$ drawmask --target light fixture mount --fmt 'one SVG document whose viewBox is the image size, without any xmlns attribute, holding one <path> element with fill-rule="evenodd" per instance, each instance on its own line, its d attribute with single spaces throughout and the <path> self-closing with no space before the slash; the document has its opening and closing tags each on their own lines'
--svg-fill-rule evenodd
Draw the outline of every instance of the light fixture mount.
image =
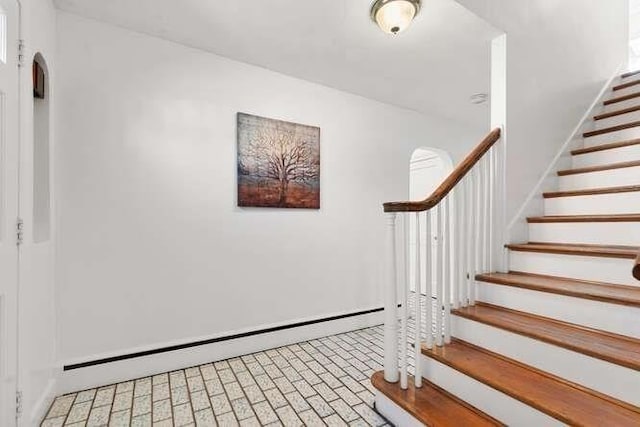
<svg viewBox="0 0 640 427">
<path fill-rule="evenodd" d="M 490 96 L 486 93 L 478 93 L 470 96 L 470 102 L 473 104 L 477 105 L 482 104 L 488 101 L 489 97 Z"/>
<path fill-rule="evenodd" d="M 405 30 L 411 23 L 420 10 L 421 4 L 421 0 L 375 0 L 371 7 L 370 15 L 372 20 L 379 26 L 382 31 L 389 34 L 397 34 Z"/>
</svg>

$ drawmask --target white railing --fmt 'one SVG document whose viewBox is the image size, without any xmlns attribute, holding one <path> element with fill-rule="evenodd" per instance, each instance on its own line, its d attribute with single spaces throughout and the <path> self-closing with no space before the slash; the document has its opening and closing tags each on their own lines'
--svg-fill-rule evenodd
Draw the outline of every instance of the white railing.
<svg viewBox="0 0 640 427">
<path fill-rule="evenodd" d="M 387 240 L 385 294 L 385 346 L 384 377 L 387 382 L 399 382 L 404 390 L 408 387 L 408 352 L 414 350 L 415 372 L 415 386 L 419 388 L 422 384 L 420 361 L 423 346 L 429 349 L 451 343 L 451 310 L 475 304 L 477 294 L 475 276 L 480 273 L 494 271 L 499 263 L 498 257 L 504 244 L 501 232 L 503 228 L 505 148 L 500 129 L 495 129 L 469 154 L 426 200 L 414 202 L 390 202 L 384 204 L 387 220 Z M 413 350 L 408 348 L 410 315 L 414 321 Z M 412 293 L 410 283 L 414 283 L 412 311 L 410 307 Z M 398 294 L 401 307 L 398 311 Z"/>
</svg>

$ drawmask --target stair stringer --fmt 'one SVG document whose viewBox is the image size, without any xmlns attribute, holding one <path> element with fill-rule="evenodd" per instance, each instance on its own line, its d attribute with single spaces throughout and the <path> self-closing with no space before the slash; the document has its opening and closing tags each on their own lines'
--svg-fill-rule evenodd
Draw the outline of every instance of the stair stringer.
<svg viewBox="0 0 640 427">
<path fill-rule="evenodd" d="M 558 180 L 557 171 L 570 168 L 572 164 L 571 151 L 583 147 L 584 143 L 582 135 L 585 131 L 591 130 L 593 116 L 601 112 L 602 108 L 602 103 L 608 96 L 612 88 L 621 80 L 620 74 L 623 64 L 621 64 L 614 72 L 610 78 L 604 85 L 569 136 L 562 144 L 546 170 L 542 173 L 540 178 L 507 226 L 506 237 L 508 242 L 517 242 L 528 241 L 528 228 L 526 218 L 543 215 L 544 209 L 544 199 L 541 195 L 546 192 L 558 189 Z"/>
</svg>

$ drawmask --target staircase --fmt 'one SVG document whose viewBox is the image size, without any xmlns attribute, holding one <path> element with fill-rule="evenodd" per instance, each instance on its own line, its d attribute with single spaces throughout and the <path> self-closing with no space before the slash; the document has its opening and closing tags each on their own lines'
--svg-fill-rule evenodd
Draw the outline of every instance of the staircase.
<svg viewBox="0 0 640 427">
<path fill-rule="evenodd" d="M 387 325 L 389 350 L 384 371 L 374 374 L 372 382 L 377 391 L 375 408 L 396 425 L 460 426 L 491 425 L 533 426 L 573 425 L 580 426 L 640 426 L 640 279 L 632 276 L 640 272 L 640 72 L 624 74 L 615 83 L 601 113 L 594 117 L 592 130 L 583 134 L 583 147 L 571 152 L 572 168 L 558 171 L 558 191 L 544 193 L 544 216 L 528 218 L 529 243 L 508 244 L 508 272 L 495 273 L 495 260 L 487 262 L 493 255 L 495 242 L 483 235 L 492 232 L 491 209 L 482 199 L 495 194 L 497 156 L 488 151 L 488 171 L 473 172 L 485 154 L 465 159 L 469 166 L 447 190 L 442 188 L 437 202 L 395 202 L 384 206 L 391 215 L 402 214 L 404 227 L 413 223 L 412 214 L 429 213 L 438 205 L 436 237 L 444 249 L 436 254 L 427 254 L 427 269 L 408 272 L 408 263 L 395 262 L 409 256 L 419 258 L 420 254 L 408 254 L 391 227 L 390 256 L 393 260 L 386 279 L 398 282 L 403 307 L 408 303 L 408 275 L 429 276 L 430 265 L 441 283 L 425 292 L 437 301 L 433 313 L 416 310 L 412 317 L 417 325 L 426 324 L 422 334 L 417 326 L 416 378 L 408 375 L 403 345 L 400 350 L 399 366 L 394 358 L 397 322 L 395 304 L 388 304 Z M 405 342 L 409 308 L 400 310 L 400 340 Z M 466 246 L 484 248 L 478 256 L 471 253 Z M 462 231 L 451 234 L 446 222 Z M 464 221 L 474 223 L 471 235 Z M 387 295 L 394 301 L 394 289 Z"/>
</svg>

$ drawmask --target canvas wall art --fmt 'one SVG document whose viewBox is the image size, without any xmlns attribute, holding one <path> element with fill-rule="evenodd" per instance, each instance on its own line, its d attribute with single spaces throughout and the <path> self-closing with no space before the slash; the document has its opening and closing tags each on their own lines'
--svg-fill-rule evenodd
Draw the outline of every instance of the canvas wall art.
<svg viewBox="0 0 640 427">
<path fill-rule="evenodd" d="M 320 209 L 320 128 L 241 113 L 237 114 L 238 171 L 238 207 L 263 207 Z"/>
</svg>

